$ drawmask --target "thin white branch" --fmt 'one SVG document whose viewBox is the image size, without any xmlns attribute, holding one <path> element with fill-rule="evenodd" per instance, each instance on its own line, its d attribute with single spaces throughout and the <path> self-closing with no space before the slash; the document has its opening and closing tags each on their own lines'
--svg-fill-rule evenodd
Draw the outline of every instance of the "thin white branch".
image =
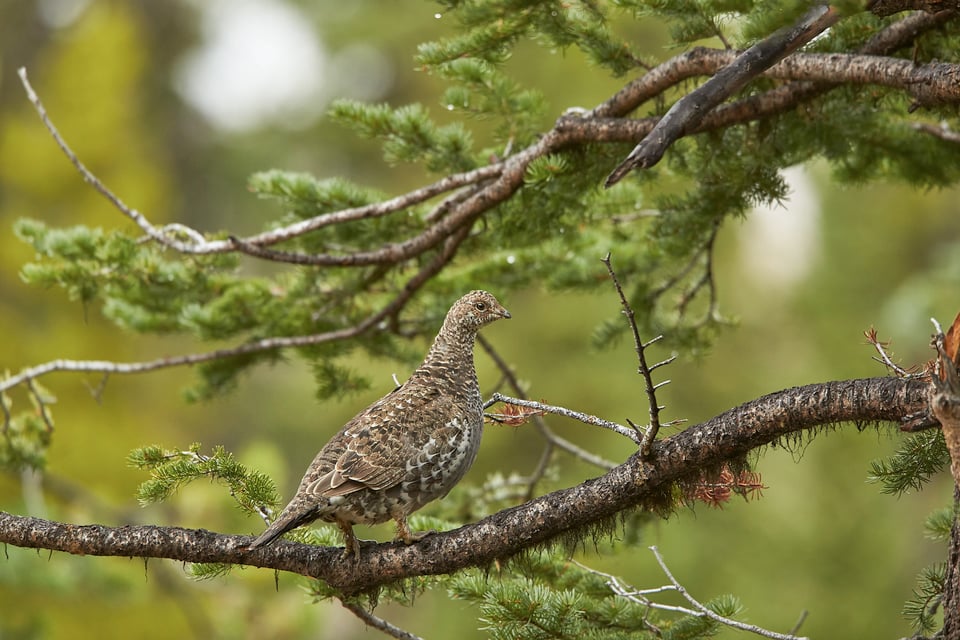
<svg viewBox="0 0 960 640">
<path fill-rule="evenodd" d="M 165 245 L 180 251 L 188 252 L 193 245 L 180 242 L 168 236 L 148 221 L 142 214 L 126 205 L 121 199 L 108 188 L 85 166 L 69 146 L 49 117 L 46 110 L 29 81 L 25 67 L 19 67 L 18 73 L 29 100 L 33 105 L 43 123 L 60 149 L 64 153 L 86 182 L 90 184 L 116 208 L 135 223 L 151 238 Z"/>
<path fill-rule="evenodd" d="M 809 640 L 802 637 L 790 634 L 783 634 L 764 629 L 760 627 L 724 617 L 711 610 L 692 597 L 673 575 L 667 566 L 656 545 L 649 547 L 657 562 L 668 579 L 678 592 L 700 613 L 696 615 L 703 615 L 721 624 L 776 640 Z"/>
<path fill-rule="evenodd" d="M 613 593 L 639 605 L 659 610 L 699 617 L 707 617 L 721 624 L 776 640 L 810 640 L 796 635 L 778 633 L 721 616 L 694 599 L 674 577 L 667 567 L 656 546 L 649 547 L 671 584 L 647 589 L 636 589 L 624 583 L 618 577 L 587 566 L 575 560 L 571 561 L 584 570 L 604 578 Z M 691 609 L 682 606 L 665 604 L 650 600 L 647 596 L 667 592 L 678 592 L 695 608 Z M 792 631 L 797 631 L 806 616 L 805 611 Z"/>
<path fill-rule="evenodd" d="M 637 431 L 629 427 L 605 420 L 595 416 L 571 410 L 563 407 L 555 406 L 533 401 L 514 398 L 495 392 L 485 404 L 485 409 L 498 402 L 529 408 L 536 409 L 549 413 L 566 417 L 588 424 L 608 429 L 626 437 L 638 444 L 642 441 L 642 435 L 638 435 Z"/>
<path fill-rule="evenodd" d="M 399 196 L 380 202 L 324 214 L 284 227 L 242 239 L 243 243 L 259 246 L 267 246 L 291 239 L 320 228 L 349 221 L 383 216 L 425 201 L 442 193 L 498 176 L 503 171 L 500 163 L 482 167 L 466 172 L 447 176 L 434 183 Z M 228 245 L 223 251 L 231 249 L 229 241 L 219 241 Z"/>
<path fill-rule="evenodd" d="M 59 359 L 24 369 L 17 374 L 0 380 L 0 392 L 2 392 L 50 373 L 59 371 L 80 372 L 96 372 L 108 374 L 130 374 L 143 373 L 170 367 L 194 365 L 218 359 L 275 349 L 313 345 L 353 337 L 369 329 L 373 318 L 378 318 L 378 314 L 357 325 L 339 330 L 304 336 L 274 337 L 243 344 L 236 347 L 201 353 L 188 354 L 139 362 L 118 362 L 98 360 L 81 360 Z"/>
</svg>

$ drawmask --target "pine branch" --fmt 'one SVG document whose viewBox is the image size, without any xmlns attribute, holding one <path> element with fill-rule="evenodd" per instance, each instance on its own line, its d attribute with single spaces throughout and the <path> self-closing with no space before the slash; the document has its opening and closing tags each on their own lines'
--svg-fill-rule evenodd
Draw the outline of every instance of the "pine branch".
<svg viewBox="0 0 960 640">
<path fill-rule="evenodd" d="M 98 372 L 106 375 L 143 373 L 176 366 L 188 366 L 235 356 L 294 347 L 299 347 L 349 339 L 363 334 L 377 327 L 383 320 L 391 318 L 400 312 L 419 289 L 451 261 L 460 245 L 469 233 L 469 227 L 465 227 L 446 240 L 441 251 L 416 274 L 409 279 L 399 294 L 381 309 L 354 326 L 313 335 L 266 338 L 234 347 L 207 352 L 155 359 L 151 361 L 126 363 L 106 361 L 83 361 L 60 359 L 25 369 L 17 374 L 0 380 L 0 393 L 21 384 L 29 384 L 35 379 L 56 371 L 89 372 Z M 5 403 L 2 407 L 7 414 Z"/>
<path fill-rule="evenodd" d="M 696 49 L 670 59 L 624 87 L 618 93 L 583 116 L 565 115 L 534 144 L 490 165 L 448 177 L 395 198 L 368 205 L 328 213 L 257 235 L 226 240 L 209 240 L 197 231 L 176 223 L 161 228 L 122 201 L 81 162 L 58 131 L 22 69 L 19 74 L 26 93 L 51 136 L 83 178 L 157 244 L 187 254 L 245 252 L 265 259 L 341 266 L 378 265 L 394 268 L 441 246 L 437 256 L 416 274 L 387 306 L 357 324 L 314 335 L 270 337 L 231 348 L 141 362 L 123 363 L 59 359 L 24 369 L 0 382 L 0 392 L 54 371 L 99 372 L 107 375 L 145 372 L 175 366 L 188 366 L 247 354 L 352 339 L 369 331 L 385 318 L 393 318 L 419 288 L 449 262 L 475 221 L 522 189 L 527 169 L 533 161 L 576 145 L 600 142 L 624 142 L 644 137 L 655 126 L 656 118 L 636 119 L 623 117 L 646 101 L 662 95 L 689 77 L 712 74 L 732 61 L 736 54 L 723 50 Z M 854 56 L 834 55 L 829 57 L 795 54 L 769 71 L 791 78 L 813 78 L 792 82 L 760 95 L 717 108 L 702 121 L 694 133 L 741 124 L 781 113 L 835 86 L 836 81 L 878 81 L 879 76 L 889 76 L 893 87 L 941 100 L 960 100 L 960 83 L 949 81 L 957 76 L 956 65 L 927 65 L 915 68 L 899 59 L 879 58 L 860 64 Z M 412 206 L 444 194 L 450 194 L 423 219 L 425 226 L 411 237 L 375 249 L 337 254 L 304 254 L 266 249 L 271 245 L 296 238 L 326 226 L 408 211 Z M 889 53 L 909 44 L 921 34 L 942 25 L 953 13 L 911 15 L 879 31 L 861 51 L 876 56 Z M 918 80 L 939 82 L 928 89 L 918 89 Z"/>
<path fill-rule="evenodd" d="M 428 250 L 464 225 L 469 223 L 522 187 L 525 169 L 535 159 L 561 150 L 572 143 L 626 141 L 648 134 L 657 120 L 618 120 L 613 124 L 602 119 L 622 116 L 691 77 L 715 74 L 735 61 L 736 52 L 698 48 L 664 62 L 582 117 L 564 116 L 535 144 L 509 158 L 478 169 L 448 176 L 430 185 L 378 203 L 328 213 L 253 236 L 209 241 L 200 233 L 179 223 L 158 228 L 143 214 L 127 205 L 86 167 L 62 137 L 28 79 L 25 68 L 17 71 L 28 97 L 51 136 L 83 178 L 125 216 L 135 222 L 148 237 L 162 245 L 186 254 L 205 254 L 255 250 L 292 239 L 327 226 L 400 212 L 434 197 L 468 186 L 483 186 L 477 192 L 450 207 L 446 214 L 426 217 L 431 224 L 415 237 L 374 250 L 337 255 L 290 256 L 291 252 L 261 253 L 261 257 L 299 263 L 353 266 L 376 264 L 395 264 Z M 807 81 L 867 83 L 880 82 L 914 94 L 921 103 L 960 101 L 956 65 L 938 64 L 916 67 L 894 58 L 863 60 L 844 55 L 795 54 L 769 71 L 772 77 L 801 79 Z M 932 15 L 912 15 L 878 33 L 861 52 L 874 55 L 892 52 L 951 17 L 950 11 Z M 686 127 L 695 133 L 746 122 L 796 106 L 806 95 L 792 86 L 780 100 L 765 100 L 779 106 L 747 109 L 730 104 L 725 109 L 726 116 L 718 121 L 707 117 L 699 127 Z M 187 236 L 189 243 L 177 239 L 177 235 Z"/>
<path fill-rule="evenodd" d="M 361 562 L 343 558 L 340 548 L 318 547 L 283 541 L 264 549 L 246 552 L 251 536 L 223 535 L 201 530 L 150 526 L 129 526 L 114 528 L 98 525 L 83 526 L 0 513 L 0 542 L 22 547 L 39 548 L 88 555 L 166 558 L 189 562 L 242 564 L 290 572 L 320 579 L 347 595 L 414 576 L 446 574 L 472 566 L 484 566 L 578 531 L 626 510 L 659 505 L 675 483 L 698 477 L 704 470 L 741 457 L 780 438 L 822 425 L 846 422 L 896 421 L 925 407 L 928 384 L 890 377 L 824 383 L 789 389 L 759 398 L 654 444 L 654 456 L 647 461 L 636 454 L 604 475 L 571 488 L 556 491 L 456 530 L 431 536 L 412 546 L 394 543 L 363 548 Z"/>
</svg>

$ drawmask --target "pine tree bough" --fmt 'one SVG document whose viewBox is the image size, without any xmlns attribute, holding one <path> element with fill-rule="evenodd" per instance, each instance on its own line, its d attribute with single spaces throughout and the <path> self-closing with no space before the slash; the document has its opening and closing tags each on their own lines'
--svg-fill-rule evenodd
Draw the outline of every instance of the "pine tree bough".
<svg viewBox="0 0 960 640">
<path fill-rule="evenodd" d="M 454 174 L 408 193 L 371 204 L 330 212 L 252 236 L 211 239 L 180 224 L 156 226 L 143 214 L 123 202 L 84 166 L 56 129 L 21 69 L 21 78 L 29 98 L 54 139 L 82 176 L 152 241 L 182 254 L 197 255 L 236 252 L 278 262 L 348 268 L 366 265 L 402 269 L 416 259 L 430 258 L 422 269 L 405 282 L 390 302 L 356 324 L 312 335 L 270 337 L 211 352 L 170 357 L 142 363 L 58 360 L 31 367 L 0 380 L 0 392 L 55 371 L 83 371 L 110 374 L 140 373 L 173 366 L 195 365 L 237 356 L 352 339 L 376 328 L 383 320 L 394 320 L 418 289 L 449 262 L 476 222 L 522 189 L 527 170 L 534 161 L 560 151 L 598 142 L 635 142 L 650 133 L 658 119 L 627 117 L 645 103 L 661 97 L 686 79 L 715 74 L 735 61 L 738 52 L 697 48 L 668 60 L 632 81 L 607 100 L 581 115 L 564 115 L 533 144 L 486 166 Z M 766 71 L 767 76 L 790 82 L 711 109 L 689 134 L 698 134 L 782 114 L 840 85 L 877 83 L 910 94 L 918 105 L 960 102 L 959 66 L 936 62 L 924 65 L 888 56 L 957 15 L 952 11 L 910 14 L 877 32 L 856 54 L 793 54 Z M 408 236 L 387 244 L 340 253 L 307 253 L 269 248 L 328 226 L 405 212 L 434 198 L 441 198 Z"/>
<path fill-rule="evenodd" d="M 475 566 L 484 566 L 565 537 L 587 535 L 591 527 L 608 523 L 619 514 L 637 508 L 666 509 L 673 485 L 694 480 L 725 462 L 741 460 L 750 450 L 802 436 L 805 430 L 847 422 L 857 423 L 896 422 L 927 409 L 928 382 L 894 378 L 871 378 L 815 384 L 772 393 L 655 443 L 651 458 L 644 460 L 637 453 L 604 475 L 571 488 L 556 491 L 461 528 L 432 536 L 412 546 L 392 543 L 363 548 L 361 563 L 344 560 L 340 548 L 318 547 L 283 541 L 252 553 L 244 551 L 252 537 L 170 527 L 77 525 L 0 513 L 0 542 L 22 547 L 53 550 L 83 555 L 165 558 L 189 562 L 242 564 L 285 571 L 321 579 L 348 595 L 414 576 L 444 574 Z"/>
</svg>

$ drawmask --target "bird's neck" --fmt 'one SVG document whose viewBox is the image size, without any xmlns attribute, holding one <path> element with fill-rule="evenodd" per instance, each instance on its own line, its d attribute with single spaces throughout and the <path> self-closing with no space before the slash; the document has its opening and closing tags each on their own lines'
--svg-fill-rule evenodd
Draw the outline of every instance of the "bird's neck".
<svg viewBox="0 0 960 640">
<path fill-rule="evenodd" d="M 468 383 L 476 378 L 473 353 L 476 331 L 467 330 L 457 327 L 450 327 L 445 325 L 436 337 L 423 362 L 414 375 L 421 375 L 433 377 L 449 377 L 455 373 L 462 380 L 454 381 Z"/>
</svg>

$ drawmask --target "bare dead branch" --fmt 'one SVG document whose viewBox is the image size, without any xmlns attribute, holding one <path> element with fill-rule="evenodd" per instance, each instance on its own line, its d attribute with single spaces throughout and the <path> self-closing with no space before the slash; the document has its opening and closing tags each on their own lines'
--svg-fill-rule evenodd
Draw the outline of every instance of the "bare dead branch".
<svg viewBox="0 0 960 640">
<path fill-rule="evenodd" d="M 540 415 L 532 415 L 532 422 L 540 434 L 546 441 L 546 446 L 536 467 L 530 476 L 531 482 L 530 490 L 526 499 L 532 498 L 535 485 L 544 475 L 552 458 L 552 451 L 555 447 L 587 463 L 605 470 L 613 469 L 616 464 L 580 447 L 556 434 L 546 423 Z M 528 400 L 523 388 L 512 369 L 483 334 L 478 334 L 477 341 L 498 367 L 514 394 L 521 399 Z"/>
<path fill-rule="evenodd" d="M 62 371 L 71 372 L 92 372 L 110 374 L 131 374 L 144 373 L 166 368 L 180 366 L 190 366 L 214 360 L 264 351 L 319 344 L 330 341 L 346 339 L 360 334 L 367 330 L 374 324 L 369 319 L 353 327 L 314 335 L 269 338 L 247 343 L 234 347 L 207 352 L 160 358 L 141 362 L 116 362 L 110 361 L 58 359 L 24 369 L 18 373 L 0 381 L 0 392 L 4 391 L 54 372 Z M 381 316 L 381 312 L 370 318 Z"/>
<path fill-rule="evenodd" d="M 625 583 L 617 576 L 594 569 L 574 560 L 574 564 L 591 573 L 603 577 L 613 593 L 620 597 L 645 607 L 692 616 L 709 618 L 720 624 L 777 640 L 809 640 L 794 635 L 803 617 L 790 634 L 782 634 L 744 623 L 717 614 L 692 597 L 670 572 L 656 546 L 651 546 L 650 549 L 670 582 L 670 585 L 643 589 L 637 589 Z M 691 609 L 681 606 L 657 602 L 648 596 L 674 592 L 681 594 L 695 608 Z"/>
<path fill-rule="evenodd" d="M 635 349 L 639 363 L 638 372 L 643 378 L 649 413 L 650 423 L 644 432 L 640 444 L 640 451 L 642 456 L 646 457 L 650 455 L 652 444 L 661 427 L 659 416 L 660 412 L 664 407 L 659 404 L 656 395 L 656 388 L 670 381 L 657 385 L 652 380 L 652 369 L 648 366 L 646 358 L 646 348 L 663 337 L 659 335 L 646 343 L 641 339 L 633 310 L 621 286 L 611 262 L 611 256 L 609 252 L 601 261 L 606 267 L 619 298 L 623 313 L 626 317 L 633 336 Z M 664 366 L 669 361 L 662 361 L 658 366 Z"/>
<path fill-rule="evenodd" d="M 604 185 L 608 188 L 615 184 L 634 168 L 649 168 L 658 162 L 668 147 L 685 134 L 695 129 L 708 112 L 739 90 L 765 70 L 797 49 L 834 24 L 839 20 L 839 12 L 828 5 L 814 6 L 794 27 L 780 30 L 749 48 L 697 89 L 677 101 L 660 120 L 654 129 L 641 141 L 621 164 L 610 174 Z"/>
<path fill-rule="evenodd" d="M 252 537 L 170 527 L 77 525 L 0 513 L 0 543 L 87 555 L 165 558 L 181 561 L 243 564 L 295 573 L 323 580 L 347 595 L 413 576 L 446 574 L 469 567 L 483 566 L 550 541 L 567 532 L 575 532 L 626 510 L 657 504 L 677 481 L 700 477 L 703 470 L 743 456 L 750 451 L 802 430 L 849 421 L 897 421 L 926 407 L 928 384 L 916 380 L 887 377 L 822 383 L 789 389 L 756 399 L 654 444 L 655 455 L 648 460 L 635 455 L 600 477 L 537 498 L 525 504 L 498 512 L 476 523 L 428 537 L 416 544 L 387 543 L 361 549 L 361 562 L 343 558 L 340 548 L 317 547 L 286 541 L 250 553 L 246 549 Z"/>
</svg>

